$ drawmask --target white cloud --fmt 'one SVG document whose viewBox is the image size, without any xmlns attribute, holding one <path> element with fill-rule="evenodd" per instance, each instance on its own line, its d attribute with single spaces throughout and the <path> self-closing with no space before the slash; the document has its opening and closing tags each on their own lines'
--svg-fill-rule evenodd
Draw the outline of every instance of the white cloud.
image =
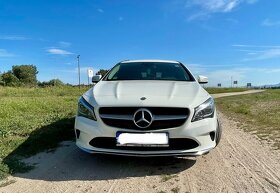
<svg viewBox="0 0 280 193">
<path fill-rule="evenodd" d="M 280 68 L 275 68 L 273 69 L 262 69 L 262 72 L 267 73 L 279 73 L 280 72 Z"/>
<path fill-rule="evenodd" d="M 243 3 L 252 4 L 257 2 L 257 0 L 186 0 L 186 8 L 194 7 L 198 7 L 199 9 L 199 11 L 193 14 L 188 17 L 188 21 L 190 21 L 196 19 L 204 19 L 208 17 L 210 17 L 211 14 L 216 13 L 225 13 L 230 12 L 234 9 L 239 5 Z"/>
<path fill-rule="evenodd" d="M 198 19 L 208 19 L 210 16 L 210 14 L 206 12 L 201 11 L 199 12 L 198 12 L 189 16 L 187 19 L 187 21 L 192 21 Z"/>
<path fill-rule="evenodd" d="M 60 41 L 59 44 L 59 46 L 64 48 L 72 46 L 71 45 L 71 43 L 70 42 Z"/>
<path fill-rule="evenodd" d="M 264 50 L 257 52 L 251 52 L 247 53 L 250 55 L 254 55 L 254 57 L 249 58 L 245 58 L 244 61 L 258 60 L 262 60 L 276 58 L 280 58 L 280 49 L 266 49 L 268 50 Z"/>
<path fill-rule="evenodd" d="M 223 87 L 231 86 L 231 78 L 238 81 L 238 86 L 245 86 L 247 82 L 251 82 L 254 85 L 260 85 L 269 84 L 272 82 L 278 82 L 278 75 L 280 71 L 280 68 L 270 67 L 244 67 L 244 64 L 240 64 L 189 64 L 185 65 L 196 75 L 203 75 L 208 77 L 209 81 L 207 85 L 209 87 L 213 86 L 216 87 L 218 83 L 221 83 Z"/>
<path fill-rule="evenodd" d="M 25 37 L 20 35 L 0 35 L 0 40 L 14 40 L 12 41 L 21 40 L 25 40 L 29 39 Z"/>
<path fill-rule="evenodd" d="M 276 58 L 280 58 L 280 46 L 278 45 L 252 45 L 238 44 L 234 44 L 236 45 L 232 45 L 232 47 L 242 48 L 244 49 L 237 49 L 237 51 L 245 52 L 250 57 L 246 58 L 243 59 L 243 61 L 262 60 Z"/>
<path fill-rule="evenodd" d="M 12 57 L 15 55 L 9 52 L 5 49 L 0 49 L 0 57 Z"/>
<path fill-rule="evenodd" d="M 251 48 L 280 48 L 280 45 L 255 45 L 241 44 L 233 44 L 232 47 L 236 47 Z"/>
<path fill-rule="evenodd" d="M 234 68 L 232 69 L 222 70 L 218 70 L 206 73 L 206 76 L 208 76 L 210 85 L 215 86 L 219 83 L 222 83 L 222 86 L 230 86 L 231 84 L 231 79 L 236 80 L 239 82 L 242 82 L 246 76 L 246 73 L 251 69 L 245 68 Z"/>
<path fill-rule="evenodd" d="M 261 25 L 264 26 L 271 27 L 276 26 L 280 26 L 280 20 L 274 21 L 273 21 L 269 19 L 265 19 L 262 23 Z"/>
<path fill-rule="evenodd" d="M 47 51 L 49 54 L 60 55 L 69 55 L 74 53 L 65 50 L 54 48 L 49 48 L 51 49 L 47 49 Z"/>
<path fill-rule="evenodd" d="M 104 13 L 104 10 L 100 8 L 96 10 L 100 13 Z"/>
</svg>

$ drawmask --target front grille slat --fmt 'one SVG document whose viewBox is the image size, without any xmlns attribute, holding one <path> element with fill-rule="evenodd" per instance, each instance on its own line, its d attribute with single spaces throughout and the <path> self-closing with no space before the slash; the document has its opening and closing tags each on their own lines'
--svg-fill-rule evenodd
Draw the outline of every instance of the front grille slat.
<svg viewBox="0 0 280 193">
<path fill-rule="evenodd" d="M 99 110 L 99 114 L 101 119 L 106 125 L 118 128 L 126 129 L 141 130 L 151 130 L 164 129 L 178 127 L 185 123 L 189 115 L 189 109 L 185 108 L 167 107 L 101 107 Z M 148 110 L 152 113 L 153 117 L 153 122 L 149 127 L 145 128 L 141 128 L 137 127 L 134 123 L 134 114 L 139 108 L 144 108 Z"/>
<path fill-rule="evenodd" d="M 100 117 L 103 119 L 111 119 L 126 120 L 133 120 L 133 115 L 128 115 L 114 114 L 100 114 Z"/>
<path fill-rule="evenodd" d="M 172 120 L 185 119 L 188 117 L 184 115 L 154 115 L 154 120 L 160 121 L 161 120 Z"/>
</svg>

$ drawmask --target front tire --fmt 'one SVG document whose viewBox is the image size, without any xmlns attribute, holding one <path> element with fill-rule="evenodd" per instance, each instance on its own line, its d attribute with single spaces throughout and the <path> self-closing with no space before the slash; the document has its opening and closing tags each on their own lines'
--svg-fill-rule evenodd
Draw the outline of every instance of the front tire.
<svg viewBox="0 0 280 193">
<path fill-rule="evenodd" d="M 219 121 L 220 120 L 217 120 L 217 124 L 216 135 L 216 147 L 218 145 L 221 139 L 222 134 L 222 130 L 221 125 Z"/>
</svg>

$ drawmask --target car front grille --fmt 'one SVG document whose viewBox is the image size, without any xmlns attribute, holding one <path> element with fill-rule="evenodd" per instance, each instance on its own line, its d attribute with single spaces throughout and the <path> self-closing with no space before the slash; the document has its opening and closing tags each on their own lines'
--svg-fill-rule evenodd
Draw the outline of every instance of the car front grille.
<svg viewBox="0 0 280 193">
<path fill-rule="evenodd" d="M 106 125 L 114 127 L 123 129 L 142 130 L 154 130 L 171 128 L 178 127 L 184 124 L 189 116 L 189 108 L 162 107 L 101 107 L 99 110 L 99 114 L 101 119 Z M 149 126 L 145 128 L 142 128 L 136 125 L 134 121 L 134 113 L 140 109 L 145 109 L 149 111 L 153 116 L 153 120 Z"/>
<path fill-rule="evenodd" d="M 168 150 L 187 150 L 195 148 L 199 146 L 199 144 L 194 140 L 186 138 L 170 138 L 169 141 L 169 146 L 167 147 L 162 147 L 142 146 L 117 146 L 116 143 L 116 138 L 108 137 L 97 137 L 95 138 L 94 138 L 88 143 L 92 146 L 98 148 L 113 149 L 122 150 L 126 150 L 145 151 L 158 151 L 163 150 L 161 151 Z"/>
</svg>

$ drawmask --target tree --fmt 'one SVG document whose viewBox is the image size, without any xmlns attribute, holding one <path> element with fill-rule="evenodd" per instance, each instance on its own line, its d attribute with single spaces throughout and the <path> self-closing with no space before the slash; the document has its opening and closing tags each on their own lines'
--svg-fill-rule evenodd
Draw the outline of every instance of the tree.
<svg viewBox="0 0 280 193">
<path fill-rule="evenodd" d="M 35 86 L 37 83 L 37 79 L 36 75 L 38 74 L 37 67 L 34 65 L 16 65 L 12 67 L 12 73 L 17 77 L 19 81 L 25 85 L 30 86 Z"/>
<path fill-rule="evenodd" d="M 102 75 L 102 77 L 106 75 L 105 74 L 110 70 L 101 69 L 95 74 L 98 75 Z"/>
<path fill-rule="evenodd" d="M 14 86 L 12 87 L 18 86 L 22 85 L 21 84 L 18 78 L 10 71 L 6 72 L 8 73 L 3 73 L 1 77 L 1 78 L 4 83 L 4 85 L 9 86 Z"/>
<path fill-rule="evenodd" d="M 5 84 L 3 80 L 2 74 L 0 74 L 0 86 L 5 86 Z"/>
<path fill-rule="evenodd" d="M 53 79 L 49 81 L 40 82 L 37 84 L 41 87 L 56 86 L 61 86 L 65 85 L 61 80 L 57 79 Z"/>
</svg>

